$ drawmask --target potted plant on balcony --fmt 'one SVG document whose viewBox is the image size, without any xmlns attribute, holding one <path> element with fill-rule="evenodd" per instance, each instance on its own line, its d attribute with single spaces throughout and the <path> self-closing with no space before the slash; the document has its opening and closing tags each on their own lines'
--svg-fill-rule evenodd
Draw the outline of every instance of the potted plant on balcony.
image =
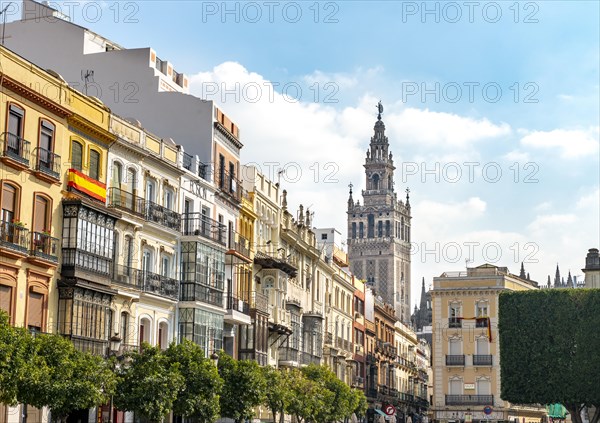
<svg viewBox="0 0 600 423">
<path fill-rule="evenodd" d="M 22 222 L 17 219 L 14 219 L 12 223 L 17 228 L 21 228 L 19 229 L 25 228 L 26 224 L 27 223 Z"/>
</svg>

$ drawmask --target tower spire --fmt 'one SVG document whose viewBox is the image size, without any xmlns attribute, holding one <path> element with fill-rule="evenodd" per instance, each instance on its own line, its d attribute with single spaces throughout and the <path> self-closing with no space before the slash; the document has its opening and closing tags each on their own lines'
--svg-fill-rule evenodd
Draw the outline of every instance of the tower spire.
<svg viewBox="0 0 600 423">
<path fill-rule="evenodd" d="M 559 267 L 557 263 L 556 269 L 554 283 L 554 287 L 557 288 L 561 286 L 561 281 Z"/>
<path fill-rule="evenodd" d="M 353 184 L 351 183 L 348 185 L 349 189 L 348 207 L 348 209 L 351 209 L 354 205 L 354 203 L 352 195 L 353 191 L 352 192 Z"/>
<path fill-rule="evenodd" d="M 522 261 L 521 266 L 519 277 L 523 279 L 526 279 L 526 275 L 524 267 L 524 263 Z"/>
</svg>

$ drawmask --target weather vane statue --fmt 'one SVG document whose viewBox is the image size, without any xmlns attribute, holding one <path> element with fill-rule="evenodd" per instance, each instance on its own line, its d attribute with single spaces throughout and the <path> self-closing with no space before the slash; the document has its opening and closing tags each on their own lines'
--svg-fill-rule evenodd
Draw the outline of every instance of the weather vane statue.
<svg viewBox="0 0 600 423">
<path fill-rule="evenodd" d="M 384 109 L 382 104 L 380 100 L 377 105 L 378 111 L 378 120 L 381 120 L 381 114 L 382 114 Z"/>
</svg>

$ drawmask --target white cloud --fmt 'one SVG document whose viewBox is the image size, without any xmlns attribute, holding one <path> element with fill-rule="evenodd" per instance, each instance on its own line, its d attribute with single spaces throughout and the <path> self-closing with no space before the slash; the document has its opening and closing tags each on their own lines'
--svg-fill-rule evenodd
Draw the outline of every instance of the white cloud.
<svg viewBox="0 0 600 423">
<path fill-rule="evenodd" d="M 569 159 L 573 159 L 593 155 L 597 155 L 599 148 L 599 143 L 598 139 L 599 133 L 599 128 L 595 127 L 587 130 L 571 130 L 557 129 L 550 131 L 534 131 L 524 136 L 521 140 L 522 145 L 528 147 L 542 149 L 558 149 L 562 158 Z"/>
<path fill-rule="evenodd" d="M 513 161 L 523 163 L 529 162 L 530 161 L 530 157 L 528 153 L 526 152 L 521 151 L 517 150 L 513 150 L 504 155 L 503 158 L 507 160 L 508 161 Z"/>
</svg>

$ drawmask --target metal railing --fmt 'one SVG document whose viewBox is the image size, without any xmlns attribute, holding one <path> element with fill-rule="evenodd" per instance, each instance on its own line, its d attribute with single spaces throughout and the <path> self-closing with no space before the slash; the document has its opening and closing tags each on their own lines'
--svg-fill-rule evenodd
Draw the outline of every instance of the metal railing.
<svg viewBox="0 0 600 423">
<path fill-rule="evenodd" d="M 179 231 L 181 226 L 181 216 L 180 214 L 165 207 L 159 205 L 151 201 L 146 201 L 146 220 L 159 224 L 170 229 Z"/>
<path fill-rule="evenodd" d="M 1 157 L 7 157 L 26 166 L 29 166 L 30 150 L 30 142 L 15 134 L 4 132 L 1 137 L 0 141 L 2 144 L 0 150 Z"/>
<path fill-rule="evenodd" d="M 181 285 L 180 301 L 196 301 L 218 306 L 223 307 L 223 292 L 194 282 L 182 282 Z"/>
<path fill-rule="evenodd" d="M 22 225 L 3 221 L 0 224 L 0 246 L 13 250 L 15 250 L 23 253 L 27 253 L 29 244 L 28 239 L 29 230 Z"/>
<path fill-rule="evenodd" d="M 249 299 L 250 308 L 258 310 L 263 312 L 268 313 L 268 297 L 260 292 L 253 291 L 249 293 L 245 293 L 244 296 Z"/>
<path fill-rule="evenodd" d="M 227 297 L 227 301 L 226 306 L 227 310 L 232 310 L 237 311 L 244 314 L 249 314 L 249 303 L 232 295 L 228 295 Z"/>
<path fill-rule="evenodd" d="M 476 318 L 476 327 L 479 328 L 487 328 L 489 319 L 488 317 L 479 317 L 481 318 Z"/>
<path fill-rule="evenodd" d="M 233 175 L 223 169 L 222 169 L 217 173 L 216 184 L 220 192 L 224 193 L 233 199 L 237 202 L 241 202 L 242 192 L 242 186 L 241 182 Z"/>
<path fill-rule="evenodd" d="M 143 270 L 138 271 L 138 277 L 141 277 L 142 286 L 144 291 L 149 292 L 164 297 L 175 300 L 177 300 L 179 296 L 179 281 L 169 277 Z"/>
<path fill-rule="evenodd" d="M 203 163 L 199 162 L 198 169 L 198 176 L 207 181 L 209 181 L 210 165 L 208 164 Z"/>
<path fill-rule="evenodd" d="M 33 150 L 33 154 L 35 158 L 35 171 L 43 173 L 55 179 L 60 179 L 61 169 L 61 156 L 56 154 L 51 151 L 39 147 Z"/>
<path fill-rule="evenodd" d="M 133 268 L 128 266 L 118 265 L 114 265 L 113 269 L 112 282 L 116 284 L 132 288 L 142 289 L 142 280 L 139 276 L 139 270 Z"/>
<path fill-rule="evenodd" d="M 462 326 L 462 319 L 460 318 L 454 317 L 448 319 L 448 327 L 451 328 L 461 328 Z"/>
<path fill-rule="evenodd" d="M 492 364 L 492 355 L 483 355 L 477 354 L 479 355 L 473 355 L 473 365 L 486 366 L 491 366 Z"/>
<path fill-rule="evenodd" d="M 240 254 L 245 257 L 250 257 L 250 242 L 245 238 L 236 232 L 230 233 L 228 247 L 230 251 L 234 251 Z"/>
<path fill-rule="evenodd" d="M 493 395 L 445 395 L 445 405 L 487 405 L 494 406 Z"/>
<path fill-rule="evenodd" d="M 184 152 L 183 155 L 183 165 L 184 169 L 189 170 L 187 171 L 192 171 L 192 166 L 193 156 Z"/>
<path fill-rule="evenodd" d="M 446 355 L 446 365 L 451 366 L 464 366 L 465 362 L 465 356 L 463 355 Z"/>
<path fill-rule="evenodd" d="M 62 248 L 62 271 L 73 271 L 77 269 L 98 274 L 99 276 L 109 277 L 112 271 L 113 263 L 112 259 L 100 256 L 80 249 L 72 248 Z"/>
<path fill-rule="evenodd" d="M 31 246 L 30 255 L 49 261 L 56 263 L 58 262 L 58 256 L 59 240 L 46 233 L 34 232 L 30 232 L 31 242 Z"/>
<path fill-rule="evenodd" d="M 198 212 L 186 213 L 181 215 L 181 231 L 183 235 L 188 236 L 197 235 L 215 241 L 225 246 L 227 240 L 226 233 L 227 231 L 225 225 L 214 220 Z"/>
</svg>

